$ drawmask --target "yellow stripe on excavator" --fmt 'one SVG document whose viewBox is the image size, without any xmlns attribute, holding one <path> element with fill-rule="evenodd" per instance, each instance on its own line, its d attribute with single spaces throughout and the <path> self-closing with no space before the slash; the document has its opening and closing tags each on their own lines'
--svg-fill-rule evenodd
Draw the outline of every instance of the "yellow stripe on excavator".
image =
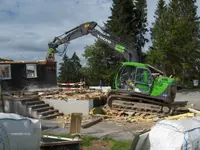
<svg viewBox="0 0 200 150">
<path fill-rule="evenodd" d="M 55 49 L 51 48 L 48 49 L 48 54 L 52 54 L 55 53 Z"/>
<path fill-rule="evenodd" d="M 91 24 L 86 24 L 85 23 L 84 28 L 88 28 L 90 25 Z"/>
</svg>

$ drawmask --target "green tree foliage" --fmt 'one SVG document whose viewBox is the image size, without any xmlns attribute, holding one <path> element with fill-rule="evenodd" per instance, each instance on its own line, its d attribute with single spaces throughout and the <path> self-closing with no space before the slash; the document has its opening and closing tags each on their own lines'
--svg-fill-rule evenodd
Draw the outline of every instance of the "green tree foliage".
<svg viewBox="0 0 200 150">
<path fill-rule="evenodd" d="M 82 66 L 81 66 L 79 57 L 74 53 L 71 58 L 67 58 L 69 57 L 66 55 L 63 56 L 63 62 L 59 64 L 61 65 L 59 66 L 61 66 L 59 70 L 60 71 L 59 74 L 58 81 L 61 82 L 79 82 L 82 77 L 81 72 L 80 74 L 80 70 Z"/>
<path fill-rule="evenodd" d="M 159 0 L 155 14 L 155 19 L 154 25 L 152 31 L 152 48 L 148 53 L 148 62 L 154 65 L 157 65 L 163 68 L 167 74 L 173 74 L 180 77 L 189 73 L 190 75 L 195 74 L 191 72 L 193 72 L 197 63 L 197 59 L 200 55 L 199 50 L 199 19 L 197 15 L 197 11 L 196 0 L 171 0 L 168 6 L 166 6 L 163 0 Z"/>
<path fill-rule="evenodd" d="M 80 63 L 80 58 L 75 54 L 77 53 L 74 53 L 71 58 L 72 64 L 74 71 L 74 75 L 73 73 L 74 78 L 73 81 L 75 82 L 79 82 L 82 77 L 81 73 L 80 72 L 81 67 L 82 69 L 82 65 Z"/>
<path fill-rule="evenodd" d="M 128 45 L 133 49 L 132 53 L 136 55 L 138 57 L 139 61 L 141 61 L 142 55 L 142 50 L 141 50 L 147 40 L 144 36 L 147 31 L 147 7 L 146 0 L 141 0 L 134 3 L 133 2 L 132 0 L 113 0 L 113 4 L 111 8 L 111 15 L 105 24 L 106 29 L 108 33 L 116 37 L 119 41 L 124 43 Z"/>
<path fill-rule="evenodd" d="M 183 77 L 184 78 L 194 78 L 195 76 L 194 75 L 198 72 L 193 72 L 195 71 L 195 67 L 198 63 L 197 60 L 200 56 L 199 47 L 199 18 L 197 15 L 197 6 L 195 5 L 196 1 L 197 0 L 191 0 L 189 1 L 185 0 L 179 1 L 181 0 L 172 0 L 169 5 L 169 13 L 173 14 L 171 18 L 170 17 L 170 21 L 173 26 L 171 34 L 171 42 L 173 39 L 171 46 L 174 51 L 174 53 L 178 54 L 179 58 L 177 63 L 177 61 L 174 62 L 180 67 L 174 68 L 174 69 L 178 75 Z"/>
<path fill-rule="evenodd" d="M 113 0 L 113 3 L 111 8 L 111 16 L 107 17 L 109 18 L 106 23 L 105 25 L 106 29 L 109 33 L 110 34 L 117 37 L 120 42 L 125 41 L 127 41 L 131 43 L 133 39 L 132 38 L 132 32 L 129 32 L 134 30 L 133 21 L 134 12 L 133 11 L 134 6 L 132 2 L 132 0 L 122 0 L 124 1 L 118 0 Z"/>
<path fill-rule="evenodd" d="M 165 13 L 166 13 L 167 7 L 164 0 L 159 0 L 157 4 L 157 8 L 155 12 L 154 19 L 155 17 L 155 21 L 153 24 L 153 28 L 149 29 L 151 30 L 151 33 L 152 47 L 150 47 L 150 49 L 147 53 L 147 60 L 149 64 L 151 64 L 160 69 L 163 70 L 163 64 L 165 64 L 167 63 L 165 59 L 165 55 L 164 44 L 166 37 L 165 38 L 166 25 L 167 21 L 164 17 Z"/>
<path fill-rule="evenodd" d="M 143 57 L 144 53 L 142 51 L 142 47 L 144 47 L 145 43 L 149 41 L 148 40 L 145 36 L 145 35 L 148 31 L 147 26 L 148 26 L 147 19 L 147 5 L 146 0 L 135 0 L 136 9 L 134 9 L 133 26 L 134 26 L 133 33 L 135 43 L 137 52 L 138 53 L 139 61 L 142 62 L 144 61 Z"/>
<path fill-rule="evenodd" d="M 104 85 L 113 85 L 113 80 L 118 67 L 119 67 L 120 61 L 120 60 L 123 61 L 123 58 L 114 50 L 108 46 L 108 45 L 101 41 L 97 40 L 93 45 L 87 46 L 85 47 L 85 51 L 83 55 L 87 60 L 87 65 L 81 69 L 84 76 L 87 77 L 86 80 L 88 84 L 93 85 L 99 85 L 100 81 L 101 79 Z"/>
<path fill-rule="evenodd" d="M 161 23 L 162 18 L 163 20 L 163 16 L 165 12 L 167 9 L 167 7 L 165 3 L 165 0 L 159 0 L 157 4 L 157 8 L 155 12 L 154 19 L 155 17 L 155 22 L 153 24 L 153 28 L 149 29 L 151 30 L 151 40 L 156 41 L 157 39 L 156 35 L 157 36 L 156 32 L 157 34 L 156 30 L 157 31 L 156 29 L 158 28 L 159 30 L 163 29 L 159 27 L 161 26 L 162 28 Z"/>
<path fill-rule="evenodd" d="M 68 77 L 67 76 L 67 72 L 66 74 L 68 66 L 68 65 L 67 61 L 68 63 L 69 59 L 67 55 L 64 55 L 62 60 L 64 61 L 58 64 L 60 65 L 59 72 L 58 81 L 61 82 L 65 82 Z"/>
</svg>

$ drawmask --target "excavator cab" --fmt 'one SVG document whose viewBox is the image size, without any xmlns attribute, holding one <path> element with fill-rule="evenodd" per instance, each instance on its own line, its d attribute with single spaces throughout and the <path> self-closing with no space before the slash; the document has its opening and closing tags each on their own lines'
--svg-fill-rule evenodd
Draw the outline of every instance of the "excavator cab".
<svg viewBox="0 0 200 150">
<path fill-rule="evenodd" d="M 117 76 L 115 80 L 116 89 L 127 90 L 139 93 L 150 95 L 151 90 L 153 82 L 153 77 L 151 76 L 151 72 L 145 65 L 141 64 L 134 62 L 125 62 L 119 70 L 117 74 Z"/>
</svg>

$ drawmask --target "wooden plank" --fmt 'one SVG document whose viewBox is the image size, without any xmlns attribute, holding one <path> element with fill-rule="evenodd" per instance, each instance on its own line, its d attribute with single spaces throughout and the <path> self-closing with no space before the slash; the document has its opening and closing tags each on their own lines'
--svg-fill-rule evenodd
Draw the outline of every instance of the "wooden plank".
<svg viewBox="0 0 200 150">
<path fill-rule="evenodd" d="M 81 130 L 82 115 L 84 114 L 81 113 L 73 113 L 71 114 L 70 129 L 70 134 L 80 134 Z"/>
<path fill-rule="evenodd" d="M 165 75 L 165 73 L 158 69 L 148 64 L 147 65 L 148 67 L 158 72 L 163 75 Z"/>
<path fill-rule="evenodd" d="M 106 117 L 102 117 L 98 118 L 94 120 L 92 120 L 92 121 L 85 124 L 80 127 L 84 128 L 88 128 L 104 120 L 105 118 Z"/>
<path fill-rule="evenodd" d="M 192 108 L 188 108 L 189 111 L 193 113 L 200 114 L 200 111 L 196 109 Z"/>
</svg>

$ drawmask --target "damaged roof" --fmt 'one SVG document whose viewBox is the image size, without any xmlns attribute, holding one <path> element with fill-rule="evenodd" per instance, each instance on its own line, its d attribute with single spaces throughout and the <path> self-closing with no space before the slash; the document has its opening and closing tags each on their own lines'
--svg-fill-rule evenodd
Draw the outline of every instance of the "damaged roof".
<svg viewBox="0 0 200 150">
<path fill-rule="evenodd" d="M 46 60 L 31 61 L 15 61 L 7 59 L 4 59 L 0 58 L 0 64 L 43 64 L 43 65 L 47 64 Z M 56 63 L 55 61 L 54 63 Z"/>
<path fill-rule="evenodd" d="M 0 62 L 1 62 L 10 61 L 8 62 L 13 61 L 13 60 L 8 59 L 0 58 Z"/>
</svg>

